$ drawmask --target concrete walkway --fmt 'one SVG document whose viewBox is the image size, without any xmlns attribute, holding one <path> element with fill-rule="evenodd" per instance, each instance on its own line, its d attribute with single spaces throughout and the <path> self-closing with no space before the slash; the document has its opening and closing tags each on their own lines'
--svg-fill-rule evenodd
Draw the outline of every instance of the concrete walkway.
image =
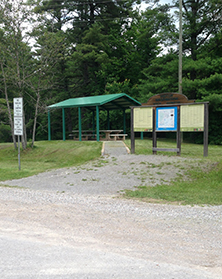
<svg viewBox="0 0 222 279">
<path fill-rule="evenodd" d="M 104 141 L 103 144 L 102 152 L 101 152 L 103 157 L 105 155 L 116 156 L 114 157 L 121 155 L 126 155 L 130 153 L 130 151 L 128 147 L 127 147 L 123 141 Z"/>
</svg>

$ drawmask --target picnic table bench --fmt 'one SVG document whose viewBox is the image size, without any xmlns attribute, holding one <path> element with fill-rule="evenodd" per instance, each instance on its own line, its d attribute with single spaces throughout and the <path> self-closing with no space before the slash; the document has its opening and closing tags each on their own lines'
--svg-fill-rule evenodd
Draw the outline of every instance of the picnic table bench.
<svg viewBox="0 0 222 279">
<path fill-rule="evenodd" d="M 100 130 L 100 133 L 104 133 L 105 135 L 105 140 L 110 140 L 112 135 L 120 134 L 120 133 L 124 131 L 122 130 L 114 130 L 110 129 L 108 130 Z"/>
<path fill-rule="evenodd" d="M 111 135 L 109 136 L 114 138 L 114 142 L 115 141 L 118 139 L 126 140 L 125 139 L 125 137 L 129 135 L 127 134 L 109 134 Z"/>
<path fill-rule="evenodd" d="M 90 133 L 90 130 L 89 133 L 87 133 L 83 131 L 81 135 L 81 138 L 85 140 L 94 139 L 96 138 L 96 134 L 94 133 Z M 79 135 L 78 134 L 75 130 L 73 133 L 69 134 L 69 137 L 75 140 L 78 140 L 79 139 Z"/>
</svg>

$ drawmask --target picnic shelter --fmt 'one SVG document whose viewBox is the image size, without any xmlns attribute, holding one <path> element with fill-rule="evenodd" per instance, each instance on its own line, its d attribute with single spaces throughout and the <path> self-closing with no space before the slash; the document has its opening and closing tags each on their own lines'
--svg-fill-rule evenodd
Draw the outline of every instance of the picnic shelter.
<svg viewBox="0 0 222 279">
<path fill-rule="evenodd" d="M 121 110 L 123 113 L 123 128 L 124 134 L 126 129 L 126 118 L 125 113 L 126 109 L 128 109 L 132 106 L 141 106 L 141 103 L 128 95 L 124 93 L 119 93 L 117 94 L 113 94 L 94 96 L 74 98 L 71 98 L 49 106 L 47 107 L 48 113 L 48 140 L 51 140 L 51 128 L 50 111 L 54 109 L 62 109 L 62 122 L 63 140 L 67 139 L 66 138 L 65 133 L 66 131 L 65 126 L 65 109 L 70 108 L 78 108 L 78 119 L 79 137 L 79 141 L 83 140 L 82 139 L 82 125 L 81 112 L 82 108 L 86 108 L 92 112 L 93 116 L 93 130 L 95 130 L 96 140 L 99 141 L 100 139 L 99 134 L 100 130 L 99 125 L 99 114 L 100 110 L 107 111 L 107 129 L 110 129 L 109 124 L 110 126 L 109 117 L 109 112 L 112 110 Z M 94 120 L 96 115 L 96 122 Z"/>
</svg>

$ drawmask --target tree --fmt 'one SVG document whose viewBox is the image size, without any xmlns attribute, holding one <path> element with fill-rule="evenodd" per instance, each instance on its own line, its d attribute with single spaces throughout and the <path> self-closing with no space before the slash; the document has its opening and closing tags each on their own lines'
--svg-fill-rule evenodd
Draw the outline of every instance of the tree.
<svg viewBox="0 0 222 279">
<path fill-rule="evenodd" d="M 8 118 L 8 110 L 6 101 L 3 97 L 1 100 L 0 98 L 0 142 L 5 142 L 9 141 L 11 134 L 11 126 L 9 125 Z"/>
<path fill-rule="evenodd" d="M 107 37 L 102 34 L 100 24 L 94 24 L 89 30 L 85 32 L 85 35 L 82 39 L 82 43 L 77 45 L 68 63 L 69 67 L 68 70 L 69 72 L 70 86 L 74 96 L 82 96 L 97 95 L 104 91 L 105 86 L 104 81 L 101 80 L 100 75 L 104 64 L 108 61 L 108 56 L 106 52 Z"/>
<path fill-rule="evenodd" d="M 61 56 L 60 54 L 63 50 L 64 45 L 63 42 L 63 32 L 59 37 L 59 33 L 55 33 L 45 32 L 37 41 L 35 45 L 35 50 L 32 54 L 33 60 L 33 69 L 35 69 L 35 74 L 31 75 L 25 82 L 28 88 L 30 88 L 31 93 L 28 95 L 32 97 L 30 100 L 35 108 L 35 112 L 33 116 L 32 141 L 31 147 L 33 148 L 36 134 L 37 123 L 37 119 L 40 110 L 45 112 L 45 104 L 50 98 L 51 100 L 49 91 L 55 86 L 55 69 L 57 65 L 60 61 Z"/>
<path fill-rule="evenodd" d="M 145 102 L 153 95 L 162 93 L 167 92 L 176 92 L 178 88 L 178 56 L 172 50 L 172 52 L 161 56 L 154 59 L 149 67 L 143 70 L 143 74 L 145 78 L 141 79 L 138 88 L 141 95 L 140 100 L 141 102 Z"/>
<path fill-rule="evenodd" d="M 219 30 L 220 32 L 222 21 L 222 9 L 221 0 L 183 0 L 183 22 L 184 20 L 183 29 L 183 46 L 184 52 L 189 52 L 193 61 L 197 60 L 197 56 L 201 47 L 211 38 L 216 35 Z"/>
<path fill-rule="evenodd" d="M 196 61 L 201 53 L 203 45 L 207 44 L 211 38 L 215 37 L 221 29 L 222 19 L 222 6 L 220 0 L 183 0 L 182 5 L 183 3 L 183 51 L 186 55 L 190 56 L 193 61 Z M 190 72 L 189 80 L 194 81 L 197 77 L 197 73 L 193 67 Z M 197 92 L 198 91 L 194 90 L 190 93 L 190 97 L 193 99 L 197 98 Z M 176 5 L 178 5 L 178 1 L 176 1 Z"/>
<path fill-rule="evenodd" d="M 25 41 L 26 38 L 31 38 L 31 36 L 23 27 L 28 19 L 27 7 L 21 6 L 24 2 L 21 0 L 20 2 L 12 3 L 4 1 L 4 4 L 2 23 L 3 28 L 1 34 L 0 42 L 1 46 L 0 55 L 1 77 L 2 75 L 3 86 L 6 102 L 7 100 L 8 113 L 12 131 L 12 135 L 15 143 L 13 128 L 13 122 L 10 107 L 10 100 L 14 97 L 23 97 L 24 111 L 27 115 L 26 120 L 24 116 L 24 122 L 22 141 L 23 150 L 27 145 L 27 126 L 31 132 L 32 142 L 32 147 L 34 144 L 36 131 L 37 119 L 40 107 L 44 96 L 45 100 L 49 98 L 47 90 L 53 87 L 55 82 L 54 76 L 56 66 L 61 57 L 60 53 L 63 51 L 64 37 L 58 33 L 50 33 L 46 31 L 37 38 L 35 46 L 31 48 Z M 36 35 L 37 31 L 33 31 L 32 35 Z M 43 106 L 45 112 L 45 103 Z M 30 123 L 32 123 L 32 129 Z"/>
<path fill-rule="evenodd" d="M 11 128 L 13 141 L 16 148 L 16 144 L 13 129 L 13 125 L 8 92 L 9 94 L 9 89 L 14 92 L 10 97 L 12 98 L 16 92 L 16 96 L 23 97 L 24 93 L 24 81 L 25 71 L 27 71 L 27 62 L 30 58 L 30 50 L 26 43 L 23 40 L 23 33 L 24 29 L 23 25 L 26 21 L 28 17 L 28 9 L 22 9 L 23 5 L 23 1 L 9 1 L 3 0 L 1 12 L 0 21 L 2 28 L 0 42 L 1 46 L 0 61 L 1 71 L 1 75 L 3 80 L 4 88 L 4 93 L 7 104 L 8 112 Z M 24 125 L 23 130 L 22 145 L 25 150 L 27 141 L 25 125 L 25 121 L 23 121 Z"/>
</svg>

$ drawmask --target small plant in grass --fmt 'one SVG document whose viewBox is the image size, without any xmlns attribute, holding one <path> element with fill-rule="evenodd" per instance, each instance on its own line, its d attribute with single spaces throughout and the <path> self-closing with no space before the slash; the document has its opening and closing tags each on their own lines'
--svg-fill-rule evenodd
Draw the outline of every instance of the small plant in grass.
<svg viewBox="0 0 222 279">
<path fill-rule="evenodd" d="M 161 164 L 156 165 L 156 167 L 161 168 L 166 164 L 163 162 L 159 163 Z"/>
<path fill-rule="evenodd" d="M 148 163 L 148 167 L 155 168 L 159 166 L 152 163 Z"/>
<path fill-rule="evenodd" d="M 95 181 L 99 182 L 101 180 L 99 178 L 95 179 L 97 178 L 92 178 L 92 179 L 90 180 L 95 182 Z"/>
<path fill-rule="evenodd" d="M 125 191 L 125 197 L 137 198 L 147 202 L 155 200 L 167 203 L 172 202 L 180 204 L 201 205 L 222 205 L 222 164 L 221 162 L 218 168 L 208 173 L 202 172 L 194 170 L 190 171 L 190 181 L 176 181 L 172 182 L 168 185 L 164 184 L 153 187 L 138 187 L 138 189 L 133 191 L 129 190 Z"/>
<path fill-rule="evenodd" d="M 9 188 L 14 188 L 23 189 L 26 187 L 18 186 L 13 186 L 2 184 L 0 184 L 0 187 Z"/>
<path fill-rule="evenodd" d="M 160 175 L 164 175 L 164 173 L 160 172 L 156 172 L 156 174 Z"/>
<path fill-rule="evenodd" d="M 97 163 L 92 166 L 99 168 L 97 167 L 101 167 L 110 162 L 106 160 L 101 160 L 103 159 L 99 160 L 96 162 Z"/>
</svg>

